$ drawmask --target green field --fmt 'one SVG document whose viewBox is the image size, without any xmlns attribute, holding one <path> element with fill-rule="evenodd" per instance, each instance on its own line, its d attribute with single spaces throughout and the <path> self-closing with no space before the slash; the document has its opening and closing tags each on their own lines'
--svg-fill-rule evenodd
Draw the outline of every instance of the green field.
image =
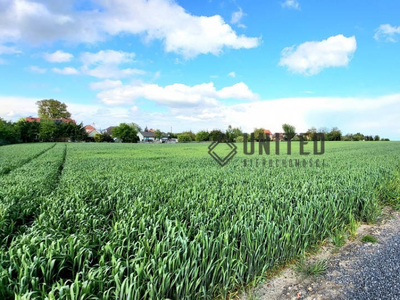
<svg viewBox="0 0 400 300">
<path fill-rule="evenodd" d="M 382 202 L 393 204 L 400 202 L 398 187 L 400 167 L 400 142 L 330 142 L 325 144 L 325 154 L 318 157 L 311 155 L 307 158 L 324 160 L 325 166 L 262 166 L 261 159 L 300 159 L 297 142 L 292 145 L 292 155 L 246 156 L 242 154 L 242 146 L 238 145 L 238 154 L 226 167 L 220 167 L 207 153 L 207 144 L 40 144 L 0 146 L 0 299 L 14 299 L 19 297 L 37 299 L 201 299 L 223 297 L 263 276 L 271 268 L 301 255 L 309 248 L 339 232 L 344 231 L 349 223 L 356 221 L 374 221 Z M 255 163 L 244 166 L 245 158 Z M 285 153 L 285 143 L 281 143 L 282 153 Z"/>
</svg>

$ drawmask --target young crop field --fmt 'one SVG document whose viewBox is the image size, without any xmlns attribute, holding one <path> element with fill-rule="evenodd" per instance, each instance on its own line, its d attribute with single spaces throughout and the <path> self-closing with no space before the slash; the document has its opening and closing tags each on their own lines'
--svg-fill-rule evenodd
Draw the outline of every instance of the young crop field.
<svg viewBox="0 0 400 300">
<path fill-rule="evenodd" d="M 293 143 L 291 156 L 284 155 L 287 146 L 281 142 L 281 155 L 258 155 L 258 146 L 252 156 L 244 156 L 242 145 L 238 145 L 238 154 L 224 167 L 220 167 L 207 153 L 209 144 L 120 144 L 86 143 L 18 145 L 0 147 L 0 170 L 8 169 L 0 174 L 0 299 L 206 299 L 230 297 L 238 289 L 265 276 L 266 272 L 304 254 L 311 247 L 339 232 L 343 232 L 352 221 L 374 221 L 382 203 L 396 203 L 400 198 L 395 182 L 400 176 L 400 142 L 326 142 L 324 155 L 306 157 L 325 161 L 323 166 L 308 165 L 292 166 L 261 164 L 262 159 L 301 159 L 298 143 Z"/>
</svg>

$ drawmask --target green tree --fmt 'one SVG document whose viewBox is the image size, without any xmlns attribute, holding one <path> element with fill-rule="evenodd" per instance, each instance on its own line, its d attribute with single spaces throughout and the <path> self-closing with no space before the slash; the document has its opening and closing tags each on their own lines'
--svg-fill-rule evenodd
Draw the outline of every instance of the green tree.
<svg viewBox="0 0 400 300">
<path fill-rule="evenodd" d="M 379 135 L 375 135 L 374 140 L 375 141 L 380 141 L 380 139 Z"/>
<path fill-rule="evenodd" d="M 155 138 L 160 140 L 162 137 L 163 136 L 161 131 L 157 129 L 157 130 L 154 131 Z"/>
<path fill-rule="evenodd" d="M 226 141 L 226 137 L 224 133 L 221 130 L 215 129 L 210 132 L 210 141 L 217 141 L 224 142 Z"/>
<path fill-rule="evenodd" d="M 178 142 L 183 143 L 187 142 L 191 142 L 192 140 L 190 135 L 186 133 L 181 133 L 183 134 L 178 134 Z"/>
<path fill-rule="evenodd" d="M 241 128 L 234 128 L 230 125 L 229 125 L 227 130 L 226 131 L 226 138 L 228 142 L 233 142 L 239 136 L 243 136 L 243 132 L 239 129 Z"/>
<path fill-rule="evenodd" d="M 96 134 L 94 137 L 94 141 L 99 143 L 103 141 L 103 135 L 101 134 Z"/>
<path fill-rule="evenodd" d="M 309 130 L 308 128 L 307 135 L 309 139 L 310 140 L 314 140 L 314 136 L 315 137 L 317 133 L 317 129 L 315 127 L 311 127 Z"/>
<path fill-rule="evenodd" d="M 55 137 L 55 134 L 57 129 L 56 125 L 53 120 L 49 120 L 43 119 L 45 120 L 41 120 L 40 125 L 40 129 L 39 136 L 42 141 L 53 141 Z"/>
<path fill-rule="evenodd" d="M 15 128 L 14 124 L 12 122 L 8 122 L 0 118 L 0 145 L 10 144 L 15 143 L 18 141 L 18 135 Z"/>
<path fill-rule="evenodd" d="M 114 142 L 114 140 L 111 135 L 110 135 L 107 133 L 103 133 L 102 136 L 102 141 L 105 142 L 112 142 L 110 143 Z"/>
<path fill-rule="evenodd" d="M 191 140 L 191 141 L 195 141 L 195 137 L 196 135 L 191 131 L 184 131 L 186 132 L 182 132 L 181 134 L 185 134 L 189 135 L 189 136 Z"/>
<path fill-rule="evenodd" d="M 125 143 L 136 143 L 138 140 L 137 134 L 138 132 L 138 127 L 134 126 L 137 125 L 133 123 L 131 124 L 121 123 L 120 125 L 112 129 L 112 136 L 120 139 Z"/>
<path fill-rule="evenodd" d="M 235 142 L 238 143 L 242 143 L 244 139 L 244 137 L 242 136 L 238 136 L 237 138 L 236 136 Z"/>
<path fill-rule="evenodd" d="M 199 142 L 204 141 L 208 141 L 209 139 L 209 133 L 206 131 L 199 131 L 196 135 L 195 140 Z"/>
<path fill-rule="evenodd" d="M 284 124 L 283 123 L 282 128 L 285 134 L 285 140 L 292 140 L 296 133 L 295 131 L 295 127 L 289 124 Z"/>
<path fill-rule="evenodd" d="M 365 138 L 363 134 L 359 133 L 357 133 L 353 135 L 353 141 L 361 141 L 365 139 L 363 138 Z"/>
<path fill-rule="evenodd" d="M 39 117 L 45 119 L 66 118 L 70 118 L 71 114 L 67 111 L 67 106 L 65 103 L 61 103 L 60 101 L 52 99 L 45 99 L 43 100 L 35 102 L 38 106 L 38 113 Z"/>
<path fill-rule="evenodd" d="M 23 119 L 21 121 L 21 119 L 15 124 L 15 128 L 19 138 L 23 143 L 35 142 L 39 141 L 40 123 L 36 122 L 28 122 Z"/>
<path fill-rule="evenodd" d="M 253 134 L 254 132 L 254 139 L 257 141 L 259 141 L 260 134 L 261 135 L 263 140 L 267 140 L 266 139 L 265 129 L 263 128 L 255 128 Z"/>
<path fill-rule="evenodd" d="M 340 130 L 336 127 L 333 127 L 331 131 L 328 134 L 328 140 L 331 141 L 340 141 L 342 136 L 342 134 Z"/>
</svg>

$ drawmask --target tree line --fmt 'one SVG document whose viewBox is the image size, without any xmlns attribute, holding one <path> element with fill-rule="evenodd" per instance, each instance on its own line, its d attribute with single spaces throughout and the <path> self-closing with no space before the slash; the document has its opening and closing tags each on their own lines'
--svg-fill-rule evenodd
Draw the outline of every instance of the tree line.
<svg viewBox="0 0 400 300">
<path fill-rule="evenodd" d="M 121 123 L 112 130 L 111 135 L 107 133 L 97 134 L 93 138 L 89 138 L 83 124 L 76 124 L 70 120 L 71 114 L 68 112 L 66 104 L 54 99 L 46 99 L 37 102 L 40 122 L 29 122 L 23 118 L 16 122 L 12 122 L 6 121 L 0 118 L 0 145 L 16 143 L 67 141 L 80 141 L 113 142 L 116 137 L 120 142 L 134 143 L 139 141 L 137 134 L 142 130 L 139 125 L 132 123 Z M 233 142 L 242 142 L 244 134 L 240 128 L 229 125 L 225 132 L 219 129 L 215 129 L 209 132 L 204 130 L 197 132 L 196 134 L 191 131 L 186 131 L 178 134 L 170 132 L 168 138 L 177 138 L 179 142 L 201 142 L 210 141 Z M 311 127 L 307 132 L 303 133 L 303 138 L 307 140 L 313 140 L 318 133 L 322 133 L 327 141 L 386 141 L 390 140 L 386 138 L 381 138 L 377 135 L 366 135 L 359 133 L 342 135 L 340 128 L 334 127 L 330 130 L 321 127 L 318 131 L 315 127 Z M 299 140 L 295 126 L 288 124 L 282 124 L 282 133 L 278 139 L 287 140 Z M 271 138 L 266 134 L 267 130 L 263 128 L 255 128 L 253 133 L 255 140 Z M 154 131 L 155 138 L 162 139 L 162 132 L 158 129 Z"/>
</svg>

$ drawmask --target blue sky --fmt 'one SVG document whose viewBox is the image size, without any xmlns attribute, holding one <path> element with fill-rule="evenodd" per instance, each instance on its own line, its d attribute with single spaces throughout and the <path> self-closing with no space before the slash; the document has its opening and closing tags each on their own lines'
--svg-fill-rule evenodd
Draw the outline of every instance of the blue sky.
<svg viewBox="0 0 400 300">
<path fill-rule="evenodd" d="M 9 120 L 36 114 L 35 101 L 51 98 L 66 102 L 75 120 L 103 128 L 123 122 L 132 122 L 166 131 L 172 126 L 174 131 L 225 128 L 230 124 L 241 127 L 247 132 L 258 126 L 278 131 L 283 123 L 291 123 L 301 132 L 314 125 L 316 128 L 338 126 L 344 133 L 361 131 L 365 134 L 377 134 L 394 139 L 400 139 L 400 78 L 399 73 L 400 5 L 399 1 L 308 1 L 304 0 L 218 1 L 117 0 L 67 1 L 9 0 L 0 3 L 0 117 Z"/>
</svg>

